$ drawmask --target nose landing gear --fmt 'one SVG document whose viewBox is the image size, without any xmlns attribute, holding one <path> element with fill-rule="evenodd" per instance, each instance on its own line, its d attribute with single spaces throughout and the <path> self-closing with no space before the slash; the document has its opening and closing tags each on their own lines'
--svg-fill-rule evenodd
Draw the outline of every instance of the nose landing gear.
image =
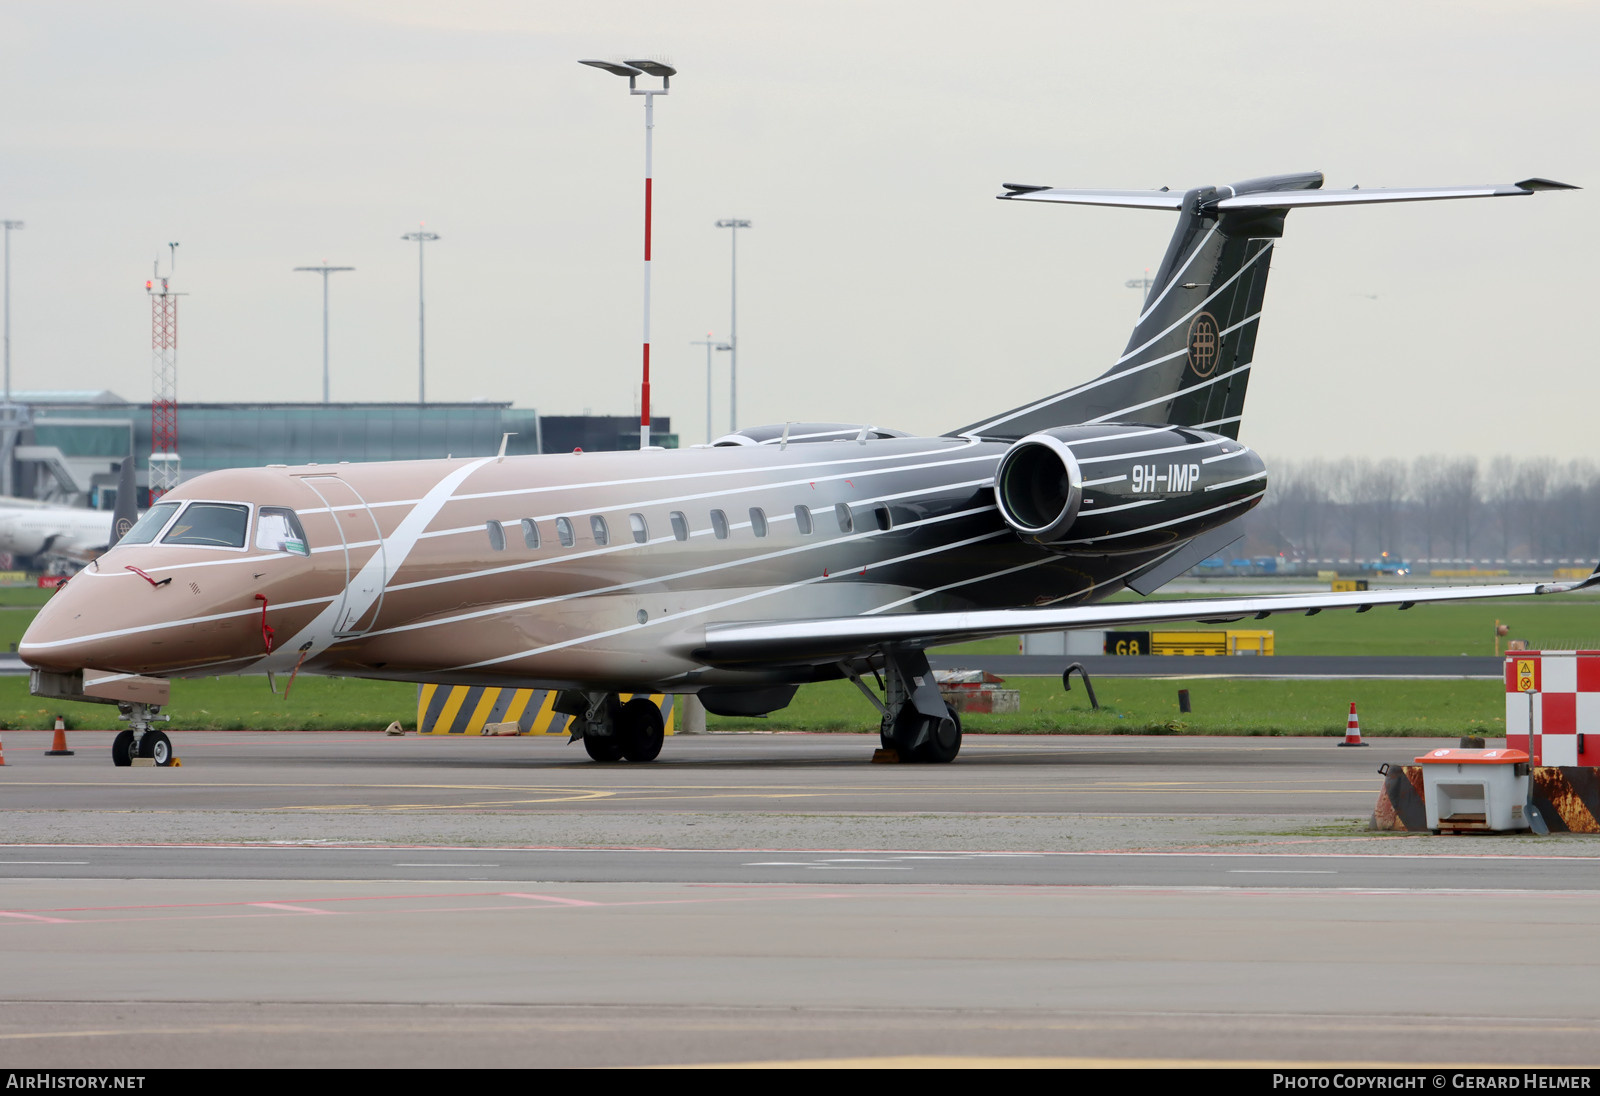
<svg viewBox="0 0 1600 1096">
<path fill-rule="evenodd" d="M 159 706 L 140 703 L 118 703 L 119 719 L 129 723 L 130 727 L 119 732 L 113 740 L 112 759 L 115 766 L 122 767 L 131 766 L 135 757 L 151 759 L 157 767 L 171 766 L 173 759 L 171 743 L 167 735 L 151 726 L 153 722 L 170 720 L 170 716 L 159 715 Z"/>
</svg>

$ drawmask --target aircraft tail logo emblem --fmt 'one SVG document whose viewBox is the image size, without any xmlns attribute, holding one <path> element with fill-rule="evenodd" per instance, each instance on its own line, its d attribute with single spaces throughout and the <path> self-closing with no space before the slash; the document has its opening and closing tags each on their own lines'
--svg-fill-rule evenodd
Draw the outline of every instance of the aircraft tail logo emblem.
<svg viewBox="0 0 1600 1096">
<path fill-rule="evenodd" d="M 1189 366 L 1198 377 L 1205 378 L 1210 376 L 1216 367 L 1220 348 L 1217 323 L 1211 313 L 1201 312 L 1190 324 L 1187 340 Z"/>
</svg>

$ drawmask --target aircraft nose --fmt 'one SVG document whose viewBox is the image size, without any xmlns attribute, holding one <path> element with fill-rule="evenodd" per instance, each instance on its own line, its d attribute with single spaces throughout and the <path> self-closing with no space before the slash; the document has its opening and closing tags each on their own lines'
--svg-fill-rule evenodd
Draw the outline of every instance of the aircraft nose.
<svg viewBox="0 0 1600 1096">
<path fill-rule="evenodd" d="M 68 672 L 89 668 L 112 668 L 104 659 L 113 653 L 96 634 L 99 630 L 84 590 L 74 588 L 76 582 L 70 581 L 56 592 L 30 623 L 18 645 L 18 655 L 31 667 L 56 672 Z"/>
</svg>

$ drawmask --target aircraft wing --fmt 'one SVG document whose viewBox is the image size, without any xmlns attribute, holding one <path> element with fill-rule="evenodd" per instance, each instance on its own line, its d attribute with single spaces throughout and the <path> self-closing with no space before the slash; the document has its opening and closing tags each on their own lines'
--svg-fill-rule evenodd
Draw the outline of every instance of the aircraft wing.
<svg viewBox="0 0 1600 1096">
<path fill-rule="evenodd" d="M 737 622 L 707 626 L 704 646 L 695 653 L 703 661 L 717 665 L 780 661 L 821 663 L 858 655 L 886 645 L 932 646 L 1002 635 L 1071 629 L 1123 628 L 1173 621 L 1224 623 L 1291 612 L 1313 615 L 1325 610 L 1354 608 L 1359 612 L 1393 604 L 1403 610 L 1427 602 L 1546 595 L 1600 586 L 1599 566 L 1583 581 L 1460 587 L 1406 588 L 1388 590 L 1100 603 L 1053 608 L 906 613 L 781 621 Z"/>
</svg>

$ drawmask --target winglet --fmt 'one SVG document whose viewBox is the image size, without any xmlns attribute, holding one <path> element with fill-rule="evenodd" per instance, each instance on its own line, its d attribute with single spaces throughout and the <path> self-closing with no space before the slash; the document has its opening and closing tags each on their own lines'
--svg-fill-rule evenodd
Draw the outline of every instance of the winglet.
<svg viewBox="0 0 1600 1096">
<path fill-rule="evenodd" d="M 1536 592 L 1541 594 L 1570 592 L 1587 589 L 1600 584 L 1600 561 L 1597 561 L 1595 568 L 1586 579 L 1573 583 L 1561 583 L 1543 584 L 1536 588 Z"/>
<path fill-rule="evenodd" d="M 1515 186 L 1525 191 L 1558 190 L 1571 190 L 1582 189 L 1578 186 L 1539 177 L 1535 177 L 1516 182 Z"/>
</svg>

